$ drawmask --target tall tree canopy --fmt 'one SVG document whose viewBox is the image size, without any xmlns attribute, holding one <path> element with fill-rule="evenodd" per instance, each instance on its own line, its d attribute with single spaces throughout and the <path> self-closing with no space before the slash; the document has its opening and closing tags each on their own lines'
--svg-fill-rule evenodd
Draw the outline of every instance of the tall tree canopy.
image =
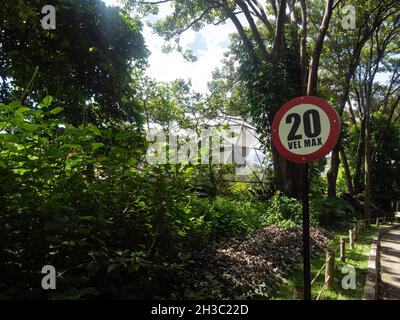
<svg viewBox="0 0 400 320">
<path fill-rule="evenodd" d="M 251 106 L 250 113 L 256 126 L 265 139 L 265 145 L 271 149 L 277 186 L 288 195 L 299 197 L 301 189 L 296 178 L 299 174 L 300 166 L 289 162 L 282 158 L 269 143 L 270 126 L 277 110 L 285 102 L 296 96 L 303 94 L 317 94 L 318 72 L 323 46 L 332 20 L 341 21 L 342 16 L 338 10 L 345 2 L 340 0 L 333 1 L 278 0 L 266 1 L 265 6 L 256 0 L 238 0 L 188 1 L 126 0 L 128 5 L 145 10 L 153 10 L 162 3 L 170 3 L 173 9 L 172 13 L 154 25 L 156 31 L 175 46 L 167 45 L 182 51 L 179 42 L 181 34 L 190 28 L 197 31 L 207 24 L 219 25 L 229 19 L 236 27 L 238 34 L 237 40 L 233 43 L 232 52 L 239 63 L 241 80 L 246 86 L 246 95 Z M 365 1 L 362 6 L 357 6 L 357 17 L 360 22 L 356 30 L 350 30 L 356 40 L 350 48 L 355 54 L 347 74 L 353 74 L 358 60 L 357 53 L 363 45 L 370 32 L 384 21 L 387 17 L 395 12 L 399 2 L 388 0 L 380 1 Z M 345 90 L 340 102 L 347 100 L 348 90 Z M 331 179 L 336 181 L 335 171 Z M 343 109 L 341 103 L 337 109 Z"/>
<path fill-rule="evenodd" d="M 43 2 L 38 0 L 14 1 L 3 1 L 0 11 L 1 30 L 0 35 L 0 80 L 2 85 L 1 96 L 2 101 L 6 101 L 14 97 L 21 98 L 37 66 L 39 71 L 34 83 L 34 87 L 30 95 L 34 99 L 41 99 L 48 93 L 55 97 L 57 105 L 64 107 L 64 115 L 75 124 L 86 120 L 100 122 L 106 122 L 114 117 L 126 120 L 138 120 L 138 106 L 132 97 L 133 93 L 130 84 L 132 80 L 131 73 L 134 68 L 143 68 L 146 64 L 147 51 L 141 31 L 142 25 L 139 21 L 130 18 L 128 14 L 120 9 L 106 6 L 101 0 L 85 0 L 81 1 L 65 0 L 51 1 L 56 10 L 56 30 L 44 30 L 41 25 L 41 19 L 45 16 L 41 12 Z"/>
</svg>

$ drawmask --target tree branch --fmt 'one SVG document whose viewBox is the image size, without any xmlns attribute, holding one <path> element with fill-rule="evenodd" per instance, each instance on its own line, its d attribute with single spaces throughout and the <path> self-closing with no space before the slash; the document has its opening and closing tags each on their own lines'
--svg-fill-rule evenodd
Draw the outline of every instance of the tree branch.
<svg viewBox="0 0 400 320">
<path fill-rule="evenodd" d="M 286 4 L 286 0 L 281 0 L 279 4 L 278 14 L 277 17 L 276 22 L 275 39 L 272 52 L 272 60 L 273 64 L 278 62 L 283 48 L 284 36 L 285 14 Z"/>
<path fill-rule="evenodd" d="M 250 62 L 255 65 L 257 60 L 253 45 L 247 36 L 243 27 L 239 20 L 236 16 L 231 8 L 227 5 L 226 1 L 225 0 L 222 4 L 222 8 L 223 8 L 225 12 L 234 24 L 242 40 L 246 50 L 249 56 Z"/>
<path fill-rule="evenodd" d="M 189 29 L 195 24 L 199 22 L 203 19 L 205 15 L 211 12 L 212 8 L 209 8 L 205 10 L 199 17 L 195 19 L 191 22 L 185 27 L 182 29 L 178 30 L 171 35 L 167 40 L 170 40 L 175 37 L 181 35 L 181 34 Z"/>
<path fill-rule="evenodd" d="M 149 1 L 134 1 L 134 4 L 145 5 L 152 5 L 161 4 L 173 1 L 171 0 L 160 0 L 156 1 L 153 1 L 155 2 Z"/>
<path fill-rule="evenodd" d="M 324 39 L 329 25 L 333 9 L 333 0 L 328 0 L 326 5 L 324 14 L 320 28 L 320 30 L 314 49 L 312 54 L 310 63 L 307 90 L 307 94 L 310 95 L 314 94 L 316 90 L 317 81 L 318 77 L 318 72 L 319 62 L 323 46 Z"/>
<path fill-rule="evenodd" d="M 306 5 L 305 0 L 300 0 L 301 14 L 301 36 L 300 51 L 301 77 L 301 81 L 302 95 L 306 94 L 307 90 L 307 72 L 308 74 L 307 65 L 307 16 Z"/>
<path fill-rule="evenodd" d="M 270 3 L 273 10 L 273 12 L 275 16 L 276 18 L 278 14 L 277 6 L 276 5 L 276 1 L 274 0 L 270 0 Z"/>
<path fill-rule="evenodd" d="M 266 63 L 269 59 L 269 53 L 268 53 L 264 42 L 261 37 L 256 25 L 252 17 L 246 4 L 241 0 L 237 0 L 237 2 L 239 6 L 243 11 L 247 20 L 249 23 L 254 39 L 258 45 L 262 56 Z"/>
<path fill-rule="evenodd" d="M 265 12 L 260 3 L 256 0 L 247 0 L 247 1 L 257 17 L 258 17 L 266 27 L 269 33 L 272 34 L 273 34 L 273 28 L 267 17 Z M 259 11 L 257 9 L 255 6 L 255 5 L 258 7 Z"/>
</svg>

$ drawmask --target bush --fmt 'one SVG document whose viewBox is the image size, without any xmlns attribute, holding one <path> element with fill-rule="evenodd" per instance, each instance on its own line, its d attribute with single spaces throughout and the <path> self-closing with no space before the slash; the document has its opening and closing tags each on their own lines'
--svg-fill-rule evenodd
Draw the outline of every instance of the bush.
<svg viewBox="0 0 400 320">
<path fill-rule="evenodd" d="M 76 127 L 64 122 L 61 116 L 63 108 L 51 107 L 52 97 L 46 97 L 41 103 L 31 108 L 23 106 L 17 101 L 0 107 L 1 124 L 0 145 L 0 238 L 3 248 L 0 252 L 1 265 L 0 298 L 66 298 L 73 299 L 97 297 L 106 298 L 148 298 L 162 293 L 165 283 L 174 278 L 176 270 L 181 269 L 193 250 L 212 240 L 244 233 L 259 226 L 257 219 L 265 213 L 259 203 L 236 198 L 209 197 L 193 192 L 199 186 L 213 195 L 216 184 L 206 188 L 210 173 L 207 166 L 177 166 L 173 165 L 149 166 L 142 161 L 147 147 L 143 136 L 135 127 L 121 124 L 113 128 L 97 127 L 90 123 Z M 45 264 L 52 264 L 63 277 L 59 279 L 57 295 L 41 290 L 41 271 Z"/>
<path fill-rule="evenodd" d="M 75 299 L 99 297 L 104 298 L 148 298 L 167 295 L 168 282 L 180 283 L 178 275 L 190 259 L 191 252 L 224 237 L 241 236 L 251 231 L 273 224 L 284 226 L 301 225 L 301 202 L 277 193 L 268 201 L 257 201 L 245 184 L 239 182 L 223 197 L 215 194 L 223 185 L 222 170 L 211 173 L 208 166 L 196 165 L 148 165 L 143 160 L 147 145 L 141 132 L 133 126 L 118 123 L 112 128 L 96 126 L 90 123 L 76 127 L 64 122 L 61 116 L 63 108 L 51 107 L 52 97 L 46 97 L 41 103 L 29 109 L 16 101 L 8 105 L 0 104 L 0 238 L 3 248 L 0 252 L 0 293 L 0 298 L 62 298 Z M 59 280 L 57 294 L 41 290 L 41 268 L 47 264 L 54 265 L 58 273 L 64 275 Z M 312 212 L 323 222 L 339 216 L 338 203 L 327 204 L 322 200 L 314 203 Z M 318 224 L 312 215 L 312 225 Z"/>
<path fill-rule="evenodd" d="M 208 220 L 210 221 L 215 237 L 232 236 L 245 233 L 267 225 L 267 217 L 265 208 L 263 204 L 254 200 L 250 196 L 248 200 L 240 200 L 242 199 L 235 200 L 227 198 L 218 197 L 212 205 L 208 214 Z"/>
<path fill-rule="evenodd" d="M 302 226 L 302 206 L 301 201 L 294 198 L 288 197 L 279 192 L 274 194 L 271 200 L 268 201 L 267 210 L 268 214 L 267 223 L 269 225 L 274 225 L 290 227 L 298 226 Z M 319 221 L 317 217 L 310 210 L 310 225 L 315 227 L 319 226 Z"/>
<path fill-rule="evenodd" d="M 310 201 L 310 209 L 311 215 L 317 219 L 320 225 L 329 228 L 333 228 L 340 222 L 346 221 L 351 219 L 354 215 L 354 209 L 352 205 L 348 202 L 344 200 L 339 198 L 325 197 L 315 198 Z"/>
</svg>

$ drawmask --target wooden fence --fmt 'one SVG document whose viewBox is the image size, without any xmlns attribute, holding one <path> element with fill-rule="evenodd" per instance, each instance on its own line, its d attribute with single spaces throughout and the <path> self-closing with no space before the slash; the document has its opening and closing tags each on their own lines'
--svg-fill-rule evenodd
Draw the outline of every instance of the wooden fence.
<svg viewBox="0 0 400 320">
<path fill-rule="evenodd" d="M 322 273 L 325 269 L 325 279 L 324 284 L 322 288 L 318 293 L 316 300 L 319 300 L 324 290 L 333 288 L 334 273 L 335 267 L 335 255 L 334 251 L 327 249 L 326 252 L 326 257 L 324 265 L 320 269 L 315 276 L 311 282 L 311 286 Z M 339 261 L 345 262 L 346 258 L 346 241 L 348 241 L 350 249 L 353 250 L 355 243 L 359 237 L 360 232 L 372 223 L 370 219 L 367 220 L 360 220 L 355 223 L 353 228 L 349 230 L 349 237 L 341 237 L 339 245 L 340 252 Z M 387 223 L 392 224 L 396 221 L 396 217 L 380 217 L 375 219 L 376 226 Z"/>
</svg>

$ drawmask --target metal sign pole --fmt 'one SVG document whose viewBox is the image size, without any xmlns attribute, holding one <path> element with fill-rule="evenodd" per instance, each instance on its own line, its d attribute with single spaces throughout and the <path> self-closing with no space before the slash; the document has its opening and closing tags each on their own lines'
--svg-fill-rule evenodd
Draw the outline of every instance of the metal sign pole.
<svg viewBox="0 0 400 320">
<path fill-rule="evenodd" d="M 309 212 L 309 182 L 308 175 L 309 171 L 308 162 L 303 165 L 303 184 L 302 203 L 303 225 L 303 255 L 304 277 L 304 300 L 311 300 L 311 286 L 310 263 L 310 235 Z"/>
<path fill-rule="evenodd" d="M 302 204 L 303 226 L 303 255 L 304 277 L 304 300 L 311 300 L 311 281 L 310 268 L 311 260 L 310 239 L 309 194 L 309 168 L 308 163 L 315 161 L 325 156 L 333 149 L 337 142 L 341 131 L 340 120 L 339 116 L 334 108 L 327 102 L 319 97 L 309 96 L 301 96 L 293 99 L 287 102 L 277 111 L 272 124 L 272 141 L 278 153 L 288 160 L 293 162 L 302 164 L 301 169 L 303 178 L 302 181 Z"/>
</svg>

